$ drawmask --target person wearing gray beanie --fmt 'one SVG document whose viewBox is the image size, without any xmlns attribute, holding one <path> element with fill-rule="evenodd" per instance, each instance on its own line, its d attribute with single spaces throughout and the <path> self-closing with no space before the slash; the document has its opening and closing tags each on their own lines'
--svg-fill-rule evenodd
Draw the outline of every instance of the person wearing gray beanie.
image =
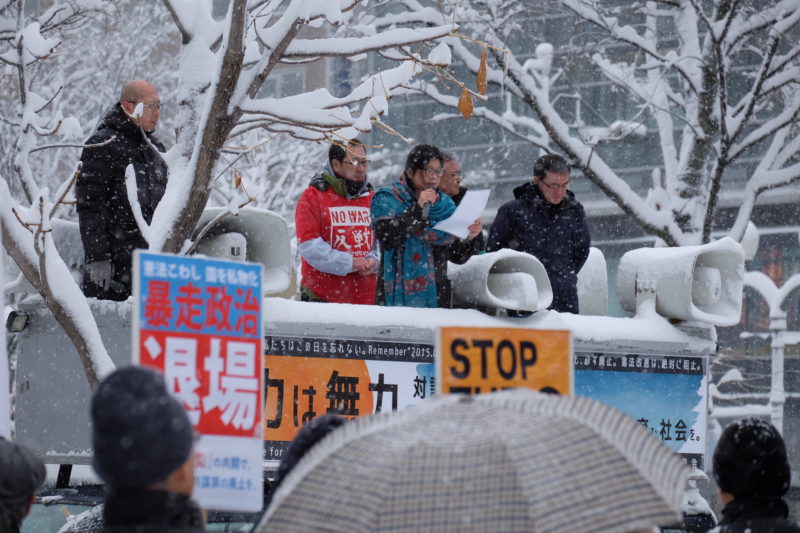
<svg viewBox="0 0 800 533">
<path fill-rule="evenodd" d="M 104 533 L 149 532 L 193 533 L 204 530 L 204 520 L 199 508 L 191 499 L 194 483 L 193 447 L 194 435 L 191 422 L 179 401 L 169 393 L 162 375 L 152 370 L 135 365 L 118 369 L 106 377 L 98 386 L 93 395 L 91 405 L 93 456 L 93 468 L 107 487 L 104 513 Z"/>
<path fill-rule="evenodd" d="M 782 498 L 789 489 L 791 473 L 784 442 L 778 430 L 768 422 L 755 418 L 748 418 L 737 421 L 725 428 L 716 447 L 713 458 L 713 475 L 718 487 L 720 501 L 724 506 L 719 526 L 715 531 L 722 533 L 800 533 L 800 527 L 787 519 L 788 507 Z"/>
<path fill-rule="evenodd" d="M 23 519 L 28 513 L 33 502 L 35 490 L 42 484 L 45 478 L 45 467 L 41 460 L 28 449 L 15 443 L 0 437 L 0 530 L 4 533 L 18 533 Z"/>
</svg>

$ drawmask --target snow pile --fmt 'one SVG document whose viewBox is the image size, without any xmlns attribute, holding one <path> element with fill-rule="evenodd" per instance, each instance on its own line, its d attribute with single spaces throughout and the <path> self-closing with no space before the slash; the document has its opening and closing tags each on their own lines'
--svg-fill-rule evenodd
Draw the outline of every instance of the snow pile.
<svg viewBox="0 0 800 533">
<path fill-rule="evenodd" d="M 491 316 L 472 309 L 428 309 L 397 307 L 363 306 L 344 304 L 302 302 L 277 298 L 266 298 L 264 302 L 264 324 L 267 335 L 271 330 L 312 332 L 333 331 L 354 331 L 361 328 L 390 330 L 413 328 L 430 331 L 431 342 L 437 327 L 445 326 L 521 328 L 571 330 L 574 342 L 587 347 L 601 347 L 613 345 L 619 348 L 629 347 L 641 350 L 642 345 L 657 345 L 670 342 L 672 350 L 679 354 L 682 346 L 687 353 L 716 353 L 715 339 L 700 339 L 689 335 L 673 325 L 667 319 L 657 315 L 629 318 L 590 316 L 576 315 L 547 310 L 538 311 L 526 318 L 513 318 L 502 316 Z"/>
</svg>

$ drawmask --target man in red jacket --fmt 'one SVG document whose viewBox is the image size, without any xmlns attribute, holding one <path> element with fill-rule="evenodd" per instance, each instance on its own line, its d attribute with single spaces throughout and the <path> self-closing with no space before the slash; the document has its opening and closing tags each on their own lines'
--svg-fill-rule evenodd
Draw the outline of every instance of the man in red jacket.
<svg viewBox="0 0 800 533">
<path fill-rule="evenodd" d="M 328 164 L 319 175 L 315 176 L 301 196 L 296 209 L 295 219 L 298 247 L 302 262 L 301 300 L 308 301 L 365 304 L 373 303 L 377 278 L 378 252 L 374 247 L 374 238 L 369 210 L 374 188 L 367 181 L 368 161 L 364 144 L 356 138 L 345 144 L 335 143 L 330 147 Z"/>
</svg>

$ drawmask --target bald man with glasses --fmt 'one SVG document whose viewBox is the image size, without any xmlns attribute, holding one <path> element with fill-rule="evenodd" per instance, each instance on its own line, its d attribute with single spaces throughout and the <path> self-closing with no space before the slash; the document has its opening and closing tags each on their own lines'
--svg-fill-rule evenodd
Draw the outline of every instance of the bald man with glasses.
<svg viewBox="0 0 800 533">
<path fill-rule="evenodd" d="M 569 165 L 560 155 L 548 154 L 538 159 L 534 165 L 533 181 L 514 188 L 515 199 L 501 206 L 491 227 L 486 247 L 487 252 L 508 248 L 532 254 L 540 260 L 548 273 L 553 290 L 553 301 L 549 309 L 578 314 L 577 275 L 588 257 L 590 244 L 590 236 L 584 208 L 568 188 L 570 178 Z"/>
<path fill-rule="evenodd" d="M 137 204 L 146 223 L 150 224 L 154 212 L 166 189 L 168 170 L 161 153 L 166 149 L 154 134 L 160 117 L 161 103 L 157 89 L 147 81 L 135 80 L 125 84 L 118 99 L 102 117 L 95 132 L 87 141 L 81 156 L 82 169 L 76 181 L 76 197 L 80 231 L 85 254 L 84 293 L 87 297 L 114 300 L 125 300 L 131 295 L 131 274 L 133 249 L 149 247 L 136 220 L 132 206 Z M 136 198 L 129 199 L 126 184 L 126 170 L 131 165 L 136 177 Z"/>
</svg>

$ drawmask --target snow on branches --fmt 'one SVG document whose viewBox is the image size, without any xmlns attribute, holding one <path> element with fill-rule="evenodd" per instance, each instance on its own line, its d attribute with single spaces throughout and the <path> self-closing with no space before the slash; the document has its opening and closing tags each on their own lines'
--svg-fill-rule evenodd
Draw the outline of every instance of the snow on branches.
<svg viewBox="0 0 800 533">
<path fill-rule="evenodd" d="M 743 0 L 701 3 L 688 0 L 667 3 L 636 1 L 622 3 L 593 0 L 550 1 L 523 11 L 515 0 L 468 0 L 453 5 L 445 16 L 459 21 L 461 33 L 478 38 L 491 46 L 487 77 L 494 98 L 509 98 L 504 113 L 491 100 L 475 106 L 472 114 L 542 151 L 558 151 L 644 229 L 669 245 L 689 245 L 709 241 L 721 195 L 735 193 L 739 199 L 736 221 L 726 230 L 734 239 L 741 239 L 759 193 L 800 180 L 800 130 L 795 126 L 800 108 L 798 24 L 800 17 L 800 1 L 774 0 L 757 5 Z M 644 140 L 651 142 L 653 157 L 638 166 L 653 165 L 661 179 L 653 186 L 669 196 L 670 211 L 657 209 L 617 171 L 608 145 Z M 483 47 L 451 35 L 444 40 L 452 48 L 455 62 L 477 74 Z M 428 80 L 418 79 L 410 87 L 445 106 L 457 108 L 459 99 Z M 609 108 L 592 109 L 591 91 L 600 84 L 606 94 L 616 94 Z M 432 20 L 437 16 L 420 3 L 411 3 L 419 20 Z M 729 185 L 733 176 L 745 170 L 748 179 Z M 564 101 L 574 102 L 576 110 L 565 112 Z"/>
<path fill-rule="evenodd" d="M 177 144 L 169 156 L 171 172 L 167 203 L 172 206 L 156 210 L 153 226 L 170 229 L 162 235 L 153 235 L 150 249 L 181 250 L 184 240 L 191 232 L 208 198 L 214 168 L 221 150 L 229 139 L 255 129 L 288 134 L 297 138 L 317 141 L 354 138 L 359 132 L 368 131 L 388 110 L 388 102 L 397 88 L 408 83 L 418 70 L 415 65 L 423 59 L 410 49 L 414 45 L 434 41 L 452 33 L 455 25 L 440 20 L 438 25 L 413 24 L 377 30 L 357 23 L 360 16 L 370 16 L 360 0 L 294 0 L 290 1 L 232 0 L 224 20 L 219 22 L 211 18 L 211 3 L 180 0 L 163 0 L 182 35 Z M 347 94 L 335 97 L 325 88 L 283 97 L 264 95 L 261 88 L 278 65 L 310 62 L 328 58 L 349 58 L 355 61 L 368 53 L 379 51 L 397 59 L 400 65 L 369 74 Z M 388 2 L 394 6 L 404 9 L 400 2 Z"/>
<path fill-rule="evenodd" d="M 106 107 L 124 82 L 140 77 L 149 78 L 172 109 L 163 120 L 175 129 L 175 143 L 164 156 L 169 170 L 168 188 L 148 228 L 150 250 L 177 252 L 185 250 L 218 179 L 230 169 L 231 162 L 261 146 L 266 150 L 286 144 L 268 141 L 279 135 L 319 143 L 305 153 L 312 157 L 322 143 L 350 138 L 383 124 L 391 98 L 429 64 L 447 59 L 441 47 L 430 61 L 426 52 L 457 28 L 452 21 L 441 18 L 432 24 L 409 17 L 406 3 L 392 0 L 371 5 L 362 0 L 231 0 L 222 14 L 211 0 L 162 0 L 160 4 L 115 0 L 56 0 L 27 9 L 23 0 L 6 0 L 0 10 L 0 64 L 7 65 L 1 80 L 12 96 L 0 105 L 0 142 L 7 155 L 0 167 L 0 217 L 4 247 L 69 334 L 82 359 L 90 384 L 112 367 L 85 299 L 53 243 L 48 227 L 53 207 L 70 200 L 69 182 L 53 187 L 53 176 L 62 170 L 83 146 L 73 140 L 85 135 L 80 123 L 97 119 L 100 97 Z M 274 73 L 286 66 L 328 62 L 327 71 L 338 59 L 354 62 L 368 58 L 354 87 L 336 91 L 325 88 L 334 76 L 323 76 L 308 87 L 277 96 L 264 89 Z M 291 167 L 296 158 L 269 158 L 281 169 L 278 183 L 293 191 L 297 180 L 306 180 Z M 75 68 L 67 59 L 85 40 L 96 44 L 86 56 L 96 57 L 93 71 L 85 65 Z M 217 192 L 234 209 L 251 196 L 238 176 L 232 190 Z M 374 27 L 375 14 L 395 16 L 393 27 Z M 281 191 L 255 191 L 268 204 L 276 202 Z M 67 116 L 66 109 L 92 112 L 81 121 Z M 115 87 L 96 87 L 96 80 L 104 80 Z M 47 140 L 58 132 L 61 145 Z M 63 86 L 73 83 L 71 94 L 65 95 Z M 165 18 L 175 28 L 164 30 Z M 103 47 L 95 46 L 102 33 Z M 105 19 L 102 14 L 121 9 Z M 46 198 L 55 189 L 57 198 Z M 44 157 L 45 152 L 63 155 Z"/>
</svg>

